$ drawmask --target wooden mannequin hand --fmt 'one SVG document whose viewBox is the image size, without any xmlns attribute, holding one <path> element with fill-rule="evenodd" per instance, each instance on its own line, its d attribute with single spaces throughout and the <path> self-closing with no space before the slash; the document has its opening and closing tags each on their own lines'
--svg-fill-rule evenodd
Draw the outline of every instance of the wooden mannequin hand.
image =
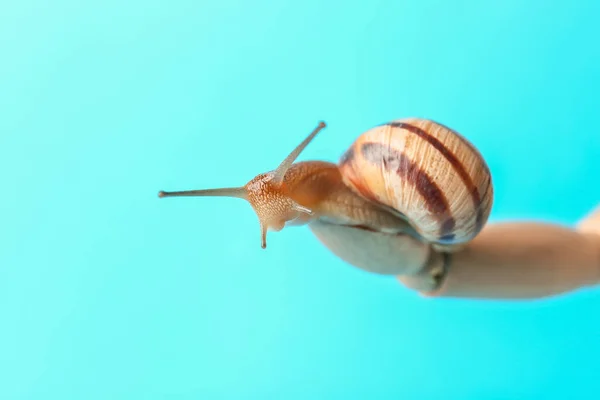
<svg viewBox="0 0 600 400">
<path fill-rule="evenodd" d="M 561 294 L 589 286 L 600 285 L 600 207 L 579 223 L 575 229 L 558 225 L 536 222 L 511 222 L 490 224 L 471 242 L 461 250 L 447 256 L 407 236 L 391 236 L 314 222 L 310 226 L 314 234 L 339 257 L 350 264 L 371 272 L 396 275 L 400 282 L 426 296 L 498 299 L 523 299 L 542 298 Z M 364 248 L 357 246 L 347 247 L 344 243 L 361 243 L 355 239 L 346 241 L 349 235 L 358 236 L 365 244 Z"/>
</svg>

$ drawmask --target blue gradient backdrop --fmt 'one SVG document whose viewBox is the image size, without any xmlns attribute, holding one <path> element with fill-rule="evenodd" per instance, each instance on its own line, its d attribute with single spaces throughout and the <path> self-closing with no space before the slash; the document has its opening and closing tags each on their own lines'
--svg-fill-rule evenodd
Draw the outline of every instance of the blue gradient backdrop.
<svg viewBox="0 0 600 400">
<path fill-rule="evenodd" d="M 0 399 L 17 399 L 534 399 L 597 398 L 600 390 L 600 291 L 583 291 L 545 302 L 514 303 L 422 299 L 390 279 L 367 274 L 338 261 L 303 227 L 269 235 L 269 250 L 261 250 L 257 220 L 248 204 L 231 199 L 157 199 L 157 191 L 243 184 L 257 173 L 273 168 L 323 118 L 330 125 L 301 157 L 334 161 L 361 131 L 390 119 L 411 116 L 432 117 L 461 131 L 479 147 L 492 168 L 497 194 L 491 221 L 528 217 L 572 225 L 600 201 L 599 173 L 600 7 L 598 1 L 374 1 L 368 2 L 232 0 L 219 1 L 4 1 L 0 8 L 0 168 L 2 180 L 0 247 Z"/>
</svg>

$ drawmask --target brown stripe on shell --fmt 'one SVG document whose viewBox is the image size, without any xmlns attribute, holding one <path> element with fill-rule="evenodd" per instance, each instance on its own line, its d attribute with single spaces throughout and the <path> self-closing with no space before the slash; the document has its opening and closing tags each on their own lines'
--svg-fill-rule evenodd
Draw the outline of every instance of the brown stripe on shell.
<svg viewBox="0 0 600 400">
<path fill-rule="evenodd" d="M 373 193 L 366 187 L 359 182 L 357 182 L 351 175 L 346 177 L 359 193 L 366 199 L 371 201 L 376 202 L 376 199 Z M 339 161 L 340 168 L 346 165 L 352 165 L 355 160 L 355 145 L 351 145 L 347 150 L 342 156 Z"/>
<path fill-rule="evenodd" d="M 450 219 L 445 221 L 443 225 L 442 224 L 441 233 L 450 231 L 454 229 L 456 224 L 455 220 L 452 218 Z M 439 241 L 444 243 L 447 242 L 452 242 L 455 238 L 455 233 L 445 233 L 447 234 L 442 234 L 442 235 L 439 239 Z"/>
<path fill-rule="evenodd" d="M 403 179 L 413 185 L 423 198 L 429 211 L 435 214 L 439 219 L 442 224 L 440 231 L 441 240 L 450 240 L 455 236 L 452 232 L 456 225 L 456 221 L 451 214 L 448 201 L 443 192 L 439 187 L 424 171 L 404 154 L 379 143 L 363 143 L 360 150 L 365 160 L 375 165 L 379 165 L 384 169 L 393 171 Z"/>
<path fill-rule="evenodd" d="M 482 155 L 477 148 L 468 140 L 460 134 L 455 130 L 439 122 L 435 121 L 434 123 L 450 132 L 460 139 L 462 143 L 466 145 L 473 153 L 480 157 Z M 491 186 L 491 174 L 488 165 L 485 163 L 481 163 L 481 167 L 484 168 L 484 172 L 488 177 L 487 185 L 481 197 L 485 198 Z M 477 224 L 476 226 L 477 230 L 481 230 L 483 223 L 483 211 L 480 210 L 477 216 Z"/>
<path fill-rule="evenodd" d="M 466 145 L 472 152 L 476 154 L 480 154 L 478 149 L 468 140 L 465 138 L 455 130 L 443 124 L 436 121 L 434 122 L 432 121 L 433 123 L 446 130 L 450 132 L 460 139 L 462 143 Z M 488 166 L 484 164 L 482 166 L 487 170 L 485 171 L 489 173 Z"/>
<path fill-rule="evenodd" d="M 344 153 L 340 158 L 339 163 L 340 165 L 344 165 L 353 162 L 355 158 L 354 145 L 351 145 Z"/>
<path fill-rule="evenodd" d="M 481 206 L 481 197 L 477 187 L 461 162 L 450 149 L 449 149 L 438 139 L 423 129 L 419 127 L 406 122 L 399 121 L 385 124 L 391 127 L 404 129 L 418 136 L 426 141 L 442 154 L 461 178 L 471 196 L 474 207 L 477 211 L 476 220 L 476 229 L 480 230 L 483 223 L 483 210 Z M 458 136 L 455 131 L 433 121 L 431 122 L 453 133 Z M 477 151 L 467 140 L 461 140 L 468 144 L 470 149 L 475 152 Z M 454 239 L 453 237 L 446 239 L 448 240 Z"/>
</svg>

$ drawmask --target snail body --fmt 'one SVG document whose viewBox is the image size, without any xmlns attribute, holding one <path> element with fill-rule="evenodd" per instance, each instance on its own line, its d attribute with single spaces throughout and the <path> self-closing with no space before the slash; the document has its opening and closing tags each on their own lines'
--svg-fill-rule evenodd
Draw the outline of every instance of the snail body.
<svg viewBox="0 0 600 400">
<path fill-rule="evenodd" d="M 287 225 L 309 225 L 328 247 L 343 246 L 354 246 L 368 257 L 385 254 L 386 248 L 393 245 L 395 236 L 411 237 L 415 246 L 431 245 L 451 249 L 470 241 L 479 233 L 490 215 L 493 197 L 493 188 L 489 169 L 480 153 L 460 134 L 436 122 L 425 119 L 410 118 L 379 125 L 361 134 L 341 157 L 338 163 L 322 161 L 294 161 L 325 125 L 323 122 L 272 171 L 258 175 L 242 187 L 171 192 L 160 192 L 158 197 L 195 196 L 224 196 L 241 198 L 249 202 L 258 216 L 261 229 L 261 247 L 266 249 L 266 235 L 268 230 L 278 231 Z M 325 226 L 334 235 L 319 236 Z"/>
</svg>

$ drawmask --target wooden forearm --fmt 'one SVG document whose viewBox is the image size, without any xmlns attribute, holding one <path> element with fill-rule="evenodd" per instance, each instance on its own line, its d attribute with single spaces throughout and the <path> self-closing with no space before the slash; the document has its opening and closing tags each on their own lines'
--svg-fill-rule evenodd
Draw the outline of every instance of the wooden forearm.
<svg viewBox="0 0 600 400">
<path fill-rule="evenodd" d="M 600 235 L 600 206 L 598 206 L 577 224 L 576 229 L 581 232 L 592 233 L 596 233 L 594 234 Z"/>
<path fill-rule="evenodd" d="M 473 242 L 447 259 L 446 269 L 443 268 L 444 258 L 440 253 L 434 254 L 428 267 L 418 275 L 397 277 L 407 286 L 416 289 L 426 296 L 501 299 L 523 299 L 540 298 L 557 295 L 586 287 L 600 284 L 600 212 L 596 212 L 580 223 L 576 231 L 566 227 L 541 223 L 501 223 L 488 225 Z M 437 282 L 439 286 L 434 288 L 431 276 L 444 271 Z"/>
</svg>

